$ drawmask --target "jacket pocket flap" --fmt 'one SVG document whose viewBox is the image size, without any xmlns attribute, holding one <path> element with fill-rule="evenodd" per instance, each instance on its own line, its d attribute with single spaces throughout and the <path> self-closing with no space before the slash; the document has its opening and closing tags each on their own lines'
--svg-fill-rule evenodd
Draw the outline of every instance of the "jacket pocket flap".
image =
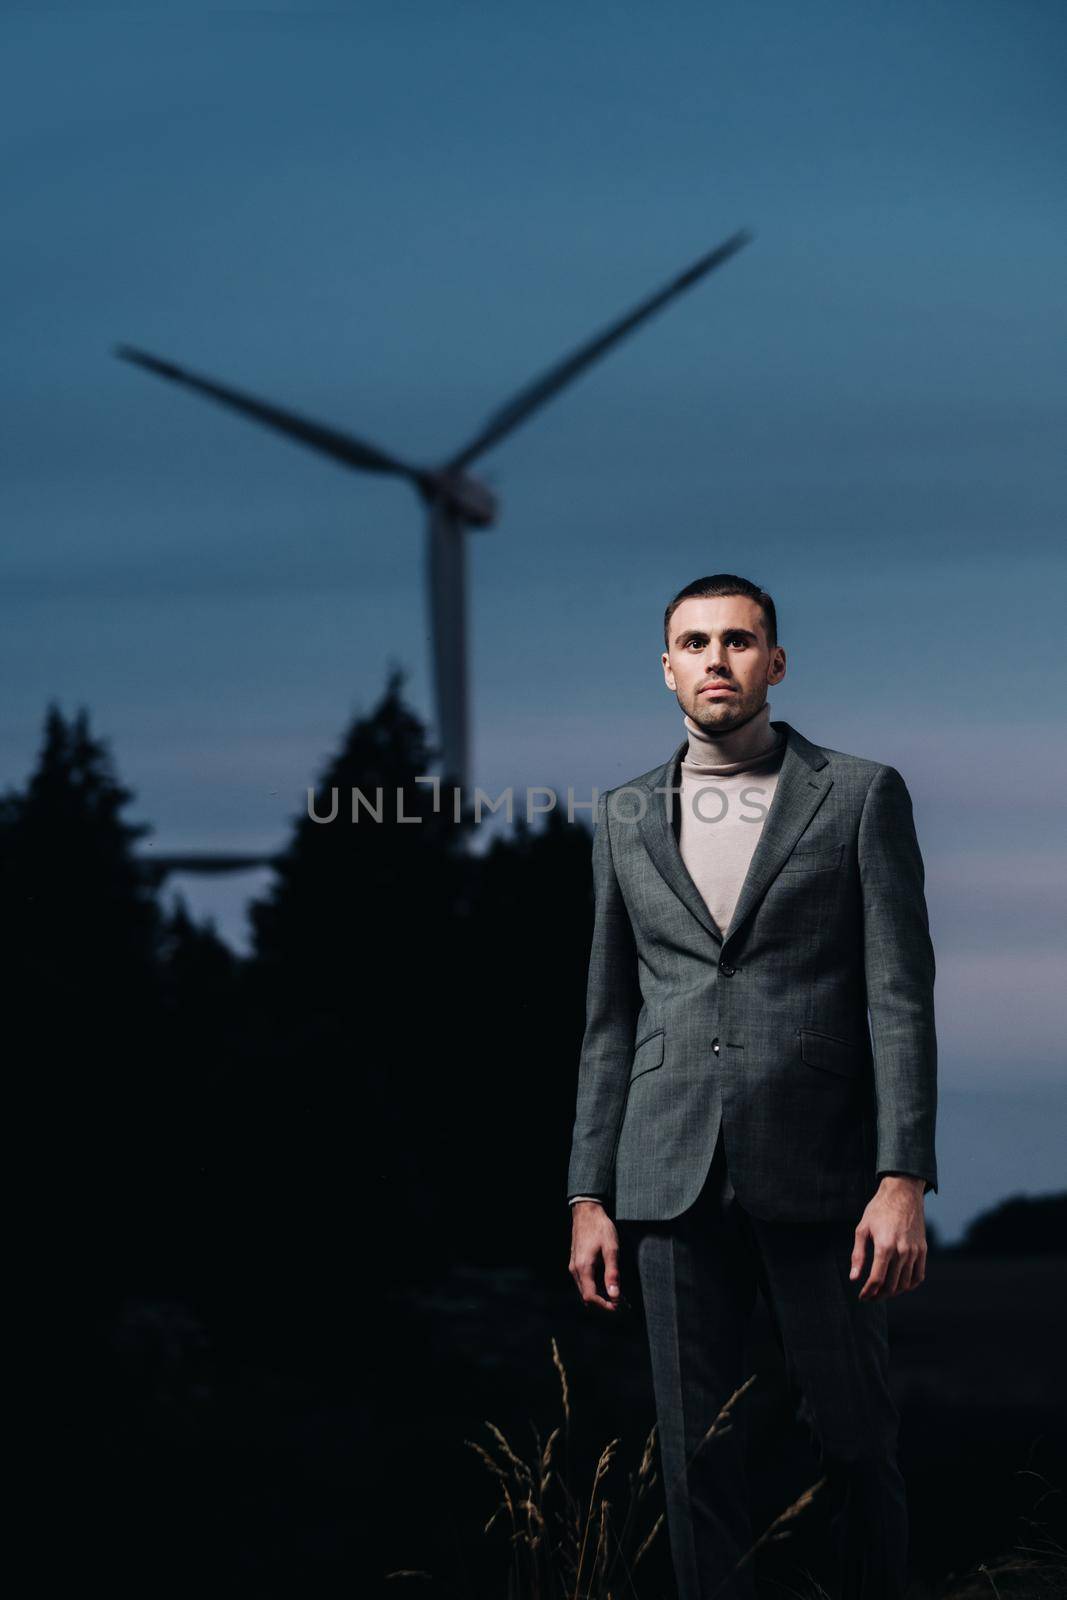
<svg viewBox="0 0 1067 1600">
<path fill-rule="evenodd" d="M 641 1039 L 636 1048 L 630 1076 L 630 1082 L 644 1073 L 663 1064 L 665 1031 L 661 1028 Z"/>
<path fill-rule="evenodd" d="M 783 864 L 781 871 L 813 871 L 834 869 L 840 865 L 844 847 L 842 843 L 812 848 L 799 847 L 793 851 Z"/>
<path fill-rule="evenodd" d="M 801 1028 L 799 1032 L 802 1058 L 807 1065 L 850 1077 L 857 1069 L 859 1062 L 859 1052 L 856 1046 L 845 1040 L 808 1028 Z"/>
</svg>

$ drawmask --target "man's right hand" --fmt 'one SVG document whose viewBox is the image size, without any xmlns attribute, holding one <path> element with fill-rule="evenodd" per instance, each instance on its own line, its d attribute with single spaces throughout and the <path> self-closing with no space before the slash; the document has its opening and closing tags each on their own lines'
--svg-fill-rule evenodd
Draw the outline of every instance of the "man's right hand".
<svg viewBox="0 0 1067 1600">
<path fill-rule="evenodd" d="M 622 1297 L 619 1276 L 619 1242 L 615 1226 L 603 1205 L 594 1200 L 578 1200 L 572 1206 L 572 1239 L 569 1269 L 585 1305 L 598 1307 L 611 1313 L 619 1310 Z"/>
</svg>

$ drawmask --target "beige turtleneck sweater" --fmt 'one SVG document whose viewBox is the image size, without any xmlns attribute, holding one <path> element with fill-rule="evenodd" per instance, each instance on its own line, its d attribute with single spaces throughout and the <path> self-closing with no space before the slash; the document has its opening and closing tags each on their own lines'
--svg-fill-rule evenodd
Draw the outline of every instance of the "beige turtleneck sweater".
<svg viewBox="0 0 1067 1600">
<path fill-rule="evenodd" d="M 766 703 L 744 724 L 723 734 L 708 733 L 687 715 L 684 720 L 690 738 L 680 766 L 680 797 L 676 813 L 676 834 L 682 859 L 724 937 L 777 786 L 785 739 L 770 727 L 770 705 Z"/>
<path fill-rule="evenodd" d="M 707 732 L 685 714 L 688 745 L 679 767 L 680 793 L 672 817 L 682 859 L 719 929 L 725 936 L 777 785 L 786 738 L 770 727 L 770 707 L 767 702 L 746 723 L 723 733 Z M 719 1136 L 709 1182 L 717 1189 L 720 1203 L 726 1205 L 733 1193 L 725 1167 L 722 1140 Z M 569 1204 L 585 1199 L 602 1200 L 598 1195 L 574 1195 Z"/>
</svg>

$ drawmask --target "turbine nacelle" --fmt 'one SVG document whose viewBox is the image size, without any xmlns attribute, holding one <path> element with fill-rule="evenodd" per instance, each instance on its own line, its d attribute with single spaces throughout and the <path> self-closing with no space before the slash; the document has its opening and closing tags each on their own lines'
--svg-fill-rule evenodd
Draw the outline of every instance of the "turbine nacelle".
<svg viewBox="0 0 1067 1600">
<path fill-rule="evenodd" d="M 425 469 L 419 475 L 419 490 L 428 502 L 440 504 L 467 526 L 484 529 L 493 525 L 498 518 L 499 504 L 497 498 L 484 483 L 460 470 L 446 466 L 440 469 Z"/>
</svg>

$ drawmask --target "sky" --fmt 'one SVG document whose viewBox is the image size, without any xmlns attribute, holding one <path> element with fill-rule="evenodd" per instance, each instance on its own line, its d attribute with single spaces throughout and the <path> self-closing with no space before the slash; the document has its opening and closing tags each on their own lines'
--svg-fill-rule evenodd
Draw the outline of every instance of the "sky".
<svg viewBox="0 0 1067 1600">
<path fill-rule="evenodd" d="M 504 6 L 418 2 L 330 10 L 297 6 L 5 13 L 0 128 L 5 173 L 0 278 L 7 315 L 1 384 L 0 787 L 26 782 L 49 701 L 89 710 L 160 849 L 277 849 L 352 717 L 372 709 L 395 662 L 415 709 L 431 717 L 421 505 L 404 483 L 354 474 L 112 359 L 124 340 L 357 433 L 418 462 L 443 460 L 518 386 L 742 225 L 755 241 L 484 458 L 480 469 L 504 504 L 499 525 L 470 539 L 473 780 L 491 792 L 537 784 L 588 795 L 659 763 L 681 742 L 681 713 L 660 674 L 662 608 L 675 591 L 704 572 L 741 572 L 774 594 L 789 668 L 770 709 L 816 742 L 898 766 L 914 801 L 935 943 L 947 1178 L 942 1224 L 950 1234 L 991 1190 L 1062 1185 L 1057 1145 L 1067 1127 L 1062 990 L 1067 950 L 1062 795 L 1067 774 L 1060 611 L 1064 592 L 1067 116 L 1063 93 L 1067 13 L 1058 1 L 734 4 Z M 246 948 L 245 904 L 265 875 L 171 883 L 238 948 Z"/>
</svg>

